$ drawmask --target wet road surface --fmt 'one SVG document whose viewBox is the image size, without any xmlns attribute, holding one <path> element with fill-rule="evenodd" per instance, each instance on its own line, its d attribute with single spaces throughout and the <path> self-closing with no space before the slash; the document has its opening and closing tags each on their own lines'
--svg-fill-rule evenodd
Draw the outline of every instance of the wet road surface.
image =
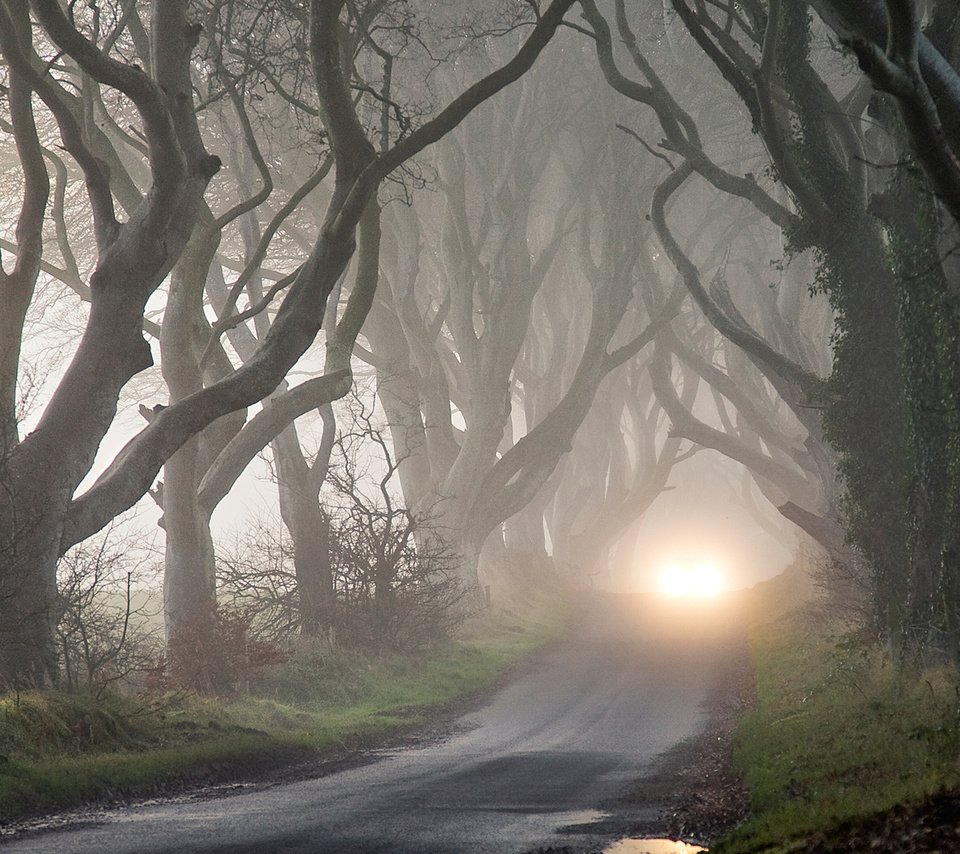
<svg viewBox="0 0 960 854">
<path fill-rule="evenodd" d="M 5 843 L 9 852 L 139 852 L 302 852 L 420 854 L 507 854 L 563 846 L 585 851 L 602 850 L 606 839 L 586 826 L 599 815 L 595 810 L 649 770 L 657 755 L 700 731 L 705 719 L 704 700 L 728 670 L 736 619 L 666 607 L 652 598 L 609 599 L 594 601 L 576 621 L 567 637 L 481 707 L 459 720 L 455 735 L 439 745 L 380 753 L 371 763 L 320 778 L 284 784 L 218 799 L 187 803 L 151 804 L 105 813 L 97 825 L 40 834 Z"/>
</svg>

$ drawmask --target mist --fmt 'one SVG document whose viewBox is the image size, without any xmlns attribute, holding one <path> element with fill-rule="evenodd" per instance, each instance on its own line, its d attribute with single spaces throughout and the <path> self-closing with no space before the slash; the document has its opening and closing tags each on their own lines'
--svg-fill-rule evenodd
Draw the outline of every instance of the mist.
<svg viewBox="0 0 960 854">
<path fill-rule="evenodd" d="M 618 801 L 631 779 L 680 803 L 690 791 L 649 782 L 652 764 L 687 743 L 681 765 L 731 768 L 738 709 L 767 708 L 765 661 L 799 683 L 818 668 L 849 675 L 864 700 L 886 672 L 931 685 L 930 715 L 941 715 L 960 661 L 960 421 L 956 418 L 960 119 L 956 14 L 949 3 L 812 0 L 723 4 L 610 0 L 468 3 L 457 0 L 190 0 L 0 3 L 0 689 L 14 716 L 0 754 L 28 764 L 73 753 L 156 751 L 229 736 L 223 768 L 288 748 L 333 758 L 331 744 L 386 743 L 426 722 L 458 738 L 397 759 L 392 792 L 418 791 L 417 809 L 452 811 L 435 825 L 396 806 L 368 835 L 354 828 L 381 771 L 315 784 L 310 803 L 344 799 L 320 850 L 525 851 L 567 843 L 598 851 L 622 836 L 709 842 L 748 821 L 746 781 L 709 790 L 724 805 L 680 828 L 638 818 L 664 803 Z M 276 825 L 236 824 L 236 850 L 273 850 L 287 834 L 301 846 L 318 831 L 282 800 Z M 58 720 L 49 745 L 20 720 L 21 693 Z M 105 834 L 77 838 L 78 851 L 137 844 Z M 822 804 L 809 824 L 782 831 L 794 840 L 825 831 Z M 919 801 L 917 792 L 894 790 L 875 809 Z M 818 652 L 797 666 L 779 636 Z M 182 847 L 159 818 L 157 851 Z M 159 723 L 140 732 L 133 708 L 151 709 Z M 9 816 L 43 811 L 27 791 Z M 125 722 L 101 743 L 98 714 Z M 168 778 L 141 771 L 136 795 Z M 89 796 L 89 788 L 46 805 L 63 809 Z M 449 791 L 429 781 L 432 762 L 451 780 Z M 863 819 L 865 808 L 851 804 L 836 819 Z M 915 731 L 955 731 L 923 718 Z M 490 703 L 457 723 L 471 699 Z M 514 664 L 542 660 L 511 682 Z M 561 827 L 587 827 L 574 844 Z M 269 795 L 250 814 L 270 817 Z M 277 742 L 240 747 L 250 734 Z M 642 675 L 654 679 L 647 711 Z"/>
</svg>

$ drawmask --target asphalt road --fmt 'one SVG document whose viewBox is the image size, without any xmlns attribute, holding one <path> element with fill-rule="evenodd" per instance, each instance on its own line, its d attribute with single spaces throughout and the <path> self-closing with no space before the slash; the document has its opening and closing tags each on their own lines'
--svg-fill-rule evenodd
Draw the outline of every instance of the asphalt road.
<svg viewBox="0 0 960 854">
<path fill-rule="evenodd" d="M 736 620 L 638 599 L 591 602 L 562 644 L 546 653 L 482 707 L 460 719 L 451 738 L 433 746 L 382 752 L 370 763 L 316 779 L 283 784 L 221 798 L 188 803 L 150 804 L 107 813 L 93 826 L 43 833 L 7 842 L 2 848 L 11 852 L 95 852 L 99 854 L 170 852 L 385 852 L 392 854 L 433 854 L 458 852 L 503 854 L 566 846 L 582 850 L 603 850 L 604 838 L 589 831 L 597 809 L 650 769 L 657 755 L 700 731 L 705 721 L 704 701 L 728 668 Z"/>
</svg>

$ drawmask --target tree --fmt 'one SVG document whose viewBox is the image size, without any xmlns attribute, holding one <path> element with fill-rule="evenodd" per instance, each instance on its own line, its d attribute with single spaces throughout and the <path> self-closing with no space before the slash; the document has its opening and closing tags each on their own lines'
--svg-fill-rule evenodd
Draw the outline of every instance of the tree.
<svg viewBox="0 0 960 854">
<path fill-rule="evenodd" d="M 932 16 L 929 37 L 920 35 L 913 3 L 889 3 L 890 37 L 877 27 L 879 4 L 815 4 L 830 25 L 845 33 L 880 85 L 911 84 L 897 90 L 908 146 L 894 111 L 860 83 L 839 94 L 841 76 L 816 70 L 811 60 L 815 33 L 807 5 L 797 0 L 723 8 L 670 0 L 682 27 L 720 74 L 768 151 L 774 177 L 787 195 L 759 179 L 755 169 L 743 177 L 720 167 L 708 154 L 689 112 L 681 108 L 637 45 L 622 1 L 614 4 L 616 27 L 643 81 L 630 80 L 619 72 L 608 25 L 593 2 L 581 3 L 593 30 L 604 76 L 624 96 L 652 107 L 665 134 L 664 148 L 681 157 L 668 196 L 696 175 L 720 190 L 747 200 L 781 230 L 792 254 L 814 250 L 819 266 L 815 286 L 829 296 L 835 319 L 833 373 L 826 385 L 811 380 L 803 361 L 760 336 L 723 291 L 708 290 L 666 218 L 654 207 L 652 213 L 660 238 L 704 314 L 726 338 L 740 348 L 810 432 L 808 461 L 824 486 L 831 480 L 831 444 L 843 482 L 840 519 L 791 499 L 780 510 L 836 553 L 842 528 L 872 569 L 875 626 L 899 651 L 930 645 L 955 656 L 957 632 L 952 473 L 955 432 L 950 416 L 954 362 L 918 352 L 917 342 L 936 340 L 935 353 L 946 353 L 956 340 L 956 302 L 934 248 L 941 234 L 936 215 L 914 182 L 904 209 L 903 191 L 911 185 L 908 149 L 915 151 L 937 192 L 942 192 L 944 142 L 951 140 L 954 74 L 933 44 L 949 45 L 956 17 L 945 6 Z M 679 411 L 677 417 L 729 454 L 745 461 L 748 449 L 715 432 L 706 435 Z M 897 172 L 874 170 L 871 163 L 902 162 Z M 901 197 L 892 216 L 889 202 L 895 187 Z M 873 123 L 869 133 L 859 118 L 866 112 Z"/>
<path fill-rule="evenodd" d="M 695 175 L 716 187 L 728 200 L 723 217 L 736 210 L 730 199 L 744 198 L 780 229 L 791 224 L 791 212 L 777 202 L 749 173 L 744 179 L 716 165 L 717 155 L 709 156 L 698 125 L 710 126 L 711 108 L 698 107 L 699 123 L 693 120 L 693 107 L 682 108 L 650 61 L 640 50 L 622 2 L 615 3 L 616 26 L 629 60 L 639 74 L 640 82 L 623 75 L 616 61 L 609 26 L 594 3 L 583 3 L 585 16 L 591 25 L 601 68 L 608 83 L 625 97 L 650 107 L 666 137 L 660 148 L 681 158 L 678 166 L 671 157 L 654 151 L 633 130 L 623 128 L 672 169 L 653 194 L 650 217 L 659 240 L 703 315 L 748 357 L 737 365 L 739 377 L 758 371 L 788 405 L 795 422 L 789 428 L 808 433 L 802 445 L 779 436 L 782 426 L 770 424 L 761 407 L 751 404 L 751 395 L 766 395 L 762 380 L 746 392 L 740 390 L 729 361 L 726 370 L 706 363 L 668 329 L 660 335 L 658 359 L 652 364 L 658 398 L 670 417 L 675 435 L 721 451 L 751 467 L 763 489 L 792 520 L 804 523 L 808 532 L 819 536 L 826 548 L 837 551 L 839 523 L 826 518 L 837 514 L 832 487 L 835 466 L 825 443 L 815 402 L 822 393 L 805 343 L 783 318 L 778 304 L 754 291 L 746 298 L 759 300 L 767 315 L 756 318 L 770 328 L 763 331 L 784 349 L 778 349 L 739 311 L 722 278 L 716 276 L 710 288 L 705 287 L 698 267 L 676 233 L 676 215 L 668 217 L 670 204 L 684 211 L 690 204 L 677 199 Z M 671 383 L 669 362 L 664 362 L 664 350 L 681 348 L 685 364 L 714 386 L 714 391 L 738 408 L 768 445 L 789 449 L 788 460 L 774 461 L 758 447 L 751 448 L 738 437 L 699 422 L 679 401 Z M 739 215 L 731 235 L 718 236 L 725 242 L 727 255 L 736 236 L 749 234 L 748 221 Z M 716 219 L 711 225 L 688 230 L 688 241 L 717 230 Z M 723 153 L 726 158 L 745 159 L 752 155 L 736 151 Z M 766 486 L 772 477 L 781 483 L 772 493 Z M 807 508 L 804 514 L 792 512 L 795 507 Z M 818 519 L 826 519 L 823 523 L 805 524 Z M 828 528 L 834 535 L 820 536 Z"/>
<path fill-rule="evenodd" d="M 318 102 L 335 164 L 334 188 L 328 212 L 310 252 L 289 287 L 269 333 L 252 360 L 228 376 L 162 409 L 83 496 L 74 495 L 116 413 L 118 393 L 133 375 L 153 363 L 143 332 L 145 303 L 178 261 L 193 231 L 204 190 L 221 163 L 204 149 L 192 97 L 190 56 L 201 29 L 188 21 L 186 1 L 154 2 L 151 15 L 152 67 L 145 69 L 110 57 L 78 29 L 55 0 L 36 0 L 30 5 L 45 35 L 88 76 L 131 100 L 141 119 L 152 186 L 126 222 L 118 222 L 108 173 L 86 142 L 76 115 L 60 96 L 48 66 L 35 67 L 27 8 L 7 0 L 0 7 L 0 45 L 17 87 L 16 139 L 29 175 L 21 217 L 20 241 L 32 240 L 36 250 L 18 255 L 22 268 L 5 292 L 15 306 L 28 304 L 36 278 L 40 245 L 39 231 L 48 192 L 36 134 L 31 92 L 57 119 L 62 143 L 84 172 L 99 251 L 98 265 L 90 277 L 91 308 L 82 342 L 35 430 L 21 442 L 7 421 L 0 501 L 0 552 L 4 557 L 0 596 L 0 678 L 4 683 L 43 682 L 54 674 L 53 621 L 57 556 L 101 527 L 147 492 L 164 462 L 207 425 L 268 395 L 313 341 L 322 322 L 326 300 L 353 255 L 357 226 L 381 182 L 403 163 L 456 126 L 471 110 L 525 73 L 550 40 L 574 0 L 557 0 L 540 14 L 517 54 L 498 70 L 470 86 L 440 112 L 387 151 L 377 155 L 360 126 L 342 69 L 338 22 L 343 0 L 313 0 L 309 7 L 309 46 Z M 373 294 L 358 294 L 341 323 L 359 328 Z M 16 347 L 23 322 L 4 325 L 3 353 Z M 349 349 L 328 365 L 331 375 L 349 379 Z M 8 411 L 13 394 L 6 386 L 2 396 Z M 7 367 L 3 380 L 9 386 L 13 372 Z"/>
<path fill-rule="evenodd" d="M 549 69 L 524 81 L 524 90 L 437 147 L 438 182 L 446 208 L 394 215 L 396 237 L 387 232 L 388 253 L 402 237 L 408 245 L 425 244 L 421 263 L 387 273 L 389 291 L 379 294 L 366 335 L 373 351 L 368 358 L 384 378 L 395 378 L 385 402 L 396 439 L 412 450 L 404 492 L 417 496 L 417 506 L 430 507 L 453 550 L 463 556 L 463 579 L 475 578 L 482 551 L 503 552 L 502 524 L 521 512 L 529 512 L 528 534 L 543 554 L 543 509 L 550 500 L 540 492 L 568 450 L 603 379 L 642 349 L 670 313 L 670 303 L 649 322 L 642 311 L 624 315 L 640 286 L 635 277 L 636 256 L 645 246 L 633 238 L 640 212 L 623 193 L 622 164 L 609 142 L 592 129 L 603 126 L 604 104 L 592 99 L 590 72 L 567 50 L 563 67 L 579 95 L 556 104 Z M 523 362 L 531 359 L 550 366 L 540 378 Z M 544 312 L 557 322 L 552 334 L 544 332 Z M 541 509 L 525 511 L 535 500 Z"/>
<path fill-rule="evenodd" d="M 950 62 L 949 49 L 950 37 L 957 25 L 955 11 L 949 3 L 937 3 L 927 33 L 922 28 L 922 9 L 912 0 L 876 0 L 854 5 L 838 3 L 833 0 L 815 0 L 810 4 L 856 54 L 861 67 L 878 89 L 894 96 L 910 147 L 925 171 L 930 187 L 955 221 L 960 222 L 960 168 L 957 163 L 957 153 L 960 149 L 960 76 Z"/>
<path fill-rule="evenodd" d="M 58 556 L 81 538 L 63 537 L 67 514 L 76 488 L 91 467 L 97 447 L 115 415 L 118 392 L 130 378 L 153 362 L 142 333 L 144 304 L 164 279 L 189 237 L 199 198 L 219 167 L 219 160 L 204 150 L 190 102 L 189 55 L 199 32 L 187 23 L 184 2 L 157 4 L 154 25 L 154 76 L 107 57 L 82 36 L 57 3 L 40 1 L 32 7 L 47 36 L 88 75 L 124 94 L 137 106 L 148 140 L 147 158 L 154 184 L 133 217 L 121 224 L 117 218 L 107 169 L 86 144 L 77 116 L 61 98 L 56 84 L 34 66 L 30 21 L 24 4 L 4 3 L 0 11 L 0 43 L 16 92 L 15 138 L 28 174 L 17 243 L 33 242 L 32 251 L 19 251 L 13 281 L 4 276 L 4 295 L 12 308 L 0 348 L 13 363 L 4 369 L 4 453 L 1 461 L 4 490 L 0 502 L 0 553 L 4 554 L 0 599 L 3 631 L 0 660 L 3 681 L 44 681 L 54 670 L 55 567 Z M 57 120 L 63 145 L 84 171 L 99 252 L 99 263 L 90 278 L 91 309 L 85 333 L 72 362 L 32 435 L 20 442 L 15 425 L 16 361 L 23 321 L 39 272 L 43 217 L 49 191 L 33 114 L 34 93 Z"/>
</svg>

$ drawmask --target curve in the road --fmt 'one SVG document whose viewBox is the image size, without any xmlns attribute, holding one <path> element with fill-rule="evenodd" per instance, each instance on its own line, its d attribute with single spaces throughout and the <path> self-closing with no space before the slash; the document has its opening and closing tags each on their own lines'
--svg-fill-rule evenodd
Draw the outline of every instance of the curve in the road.
<svg viewBox="0 0 960 854">
<path fill-rule="evenodd" d="M 141 806 L 109 813 L 101 824 L 25 837 L 8 843 L 10 852 L 38 851 L 77 854 L 184 852 L 289 852 L 424 854 L 505 854 L 564 846 L 579 850 L 598 850 L 602 836 L 583 832 L 598 807 L 649 770 L 658 755 L 702 729 L 705 698 L 727 671 L 734 628 L 730 619 L 704 612 L 693 614 L 640 597 L 598 597 L 580 617 L 562 642 L 480 708 L 462 719 L 456 735 L 440 745 L 385 753 L 377 761 L 331 775 L 203 802 Z M 563 833 L 571 825 L 580 825 L 576 834 Z"/>
</svg>

